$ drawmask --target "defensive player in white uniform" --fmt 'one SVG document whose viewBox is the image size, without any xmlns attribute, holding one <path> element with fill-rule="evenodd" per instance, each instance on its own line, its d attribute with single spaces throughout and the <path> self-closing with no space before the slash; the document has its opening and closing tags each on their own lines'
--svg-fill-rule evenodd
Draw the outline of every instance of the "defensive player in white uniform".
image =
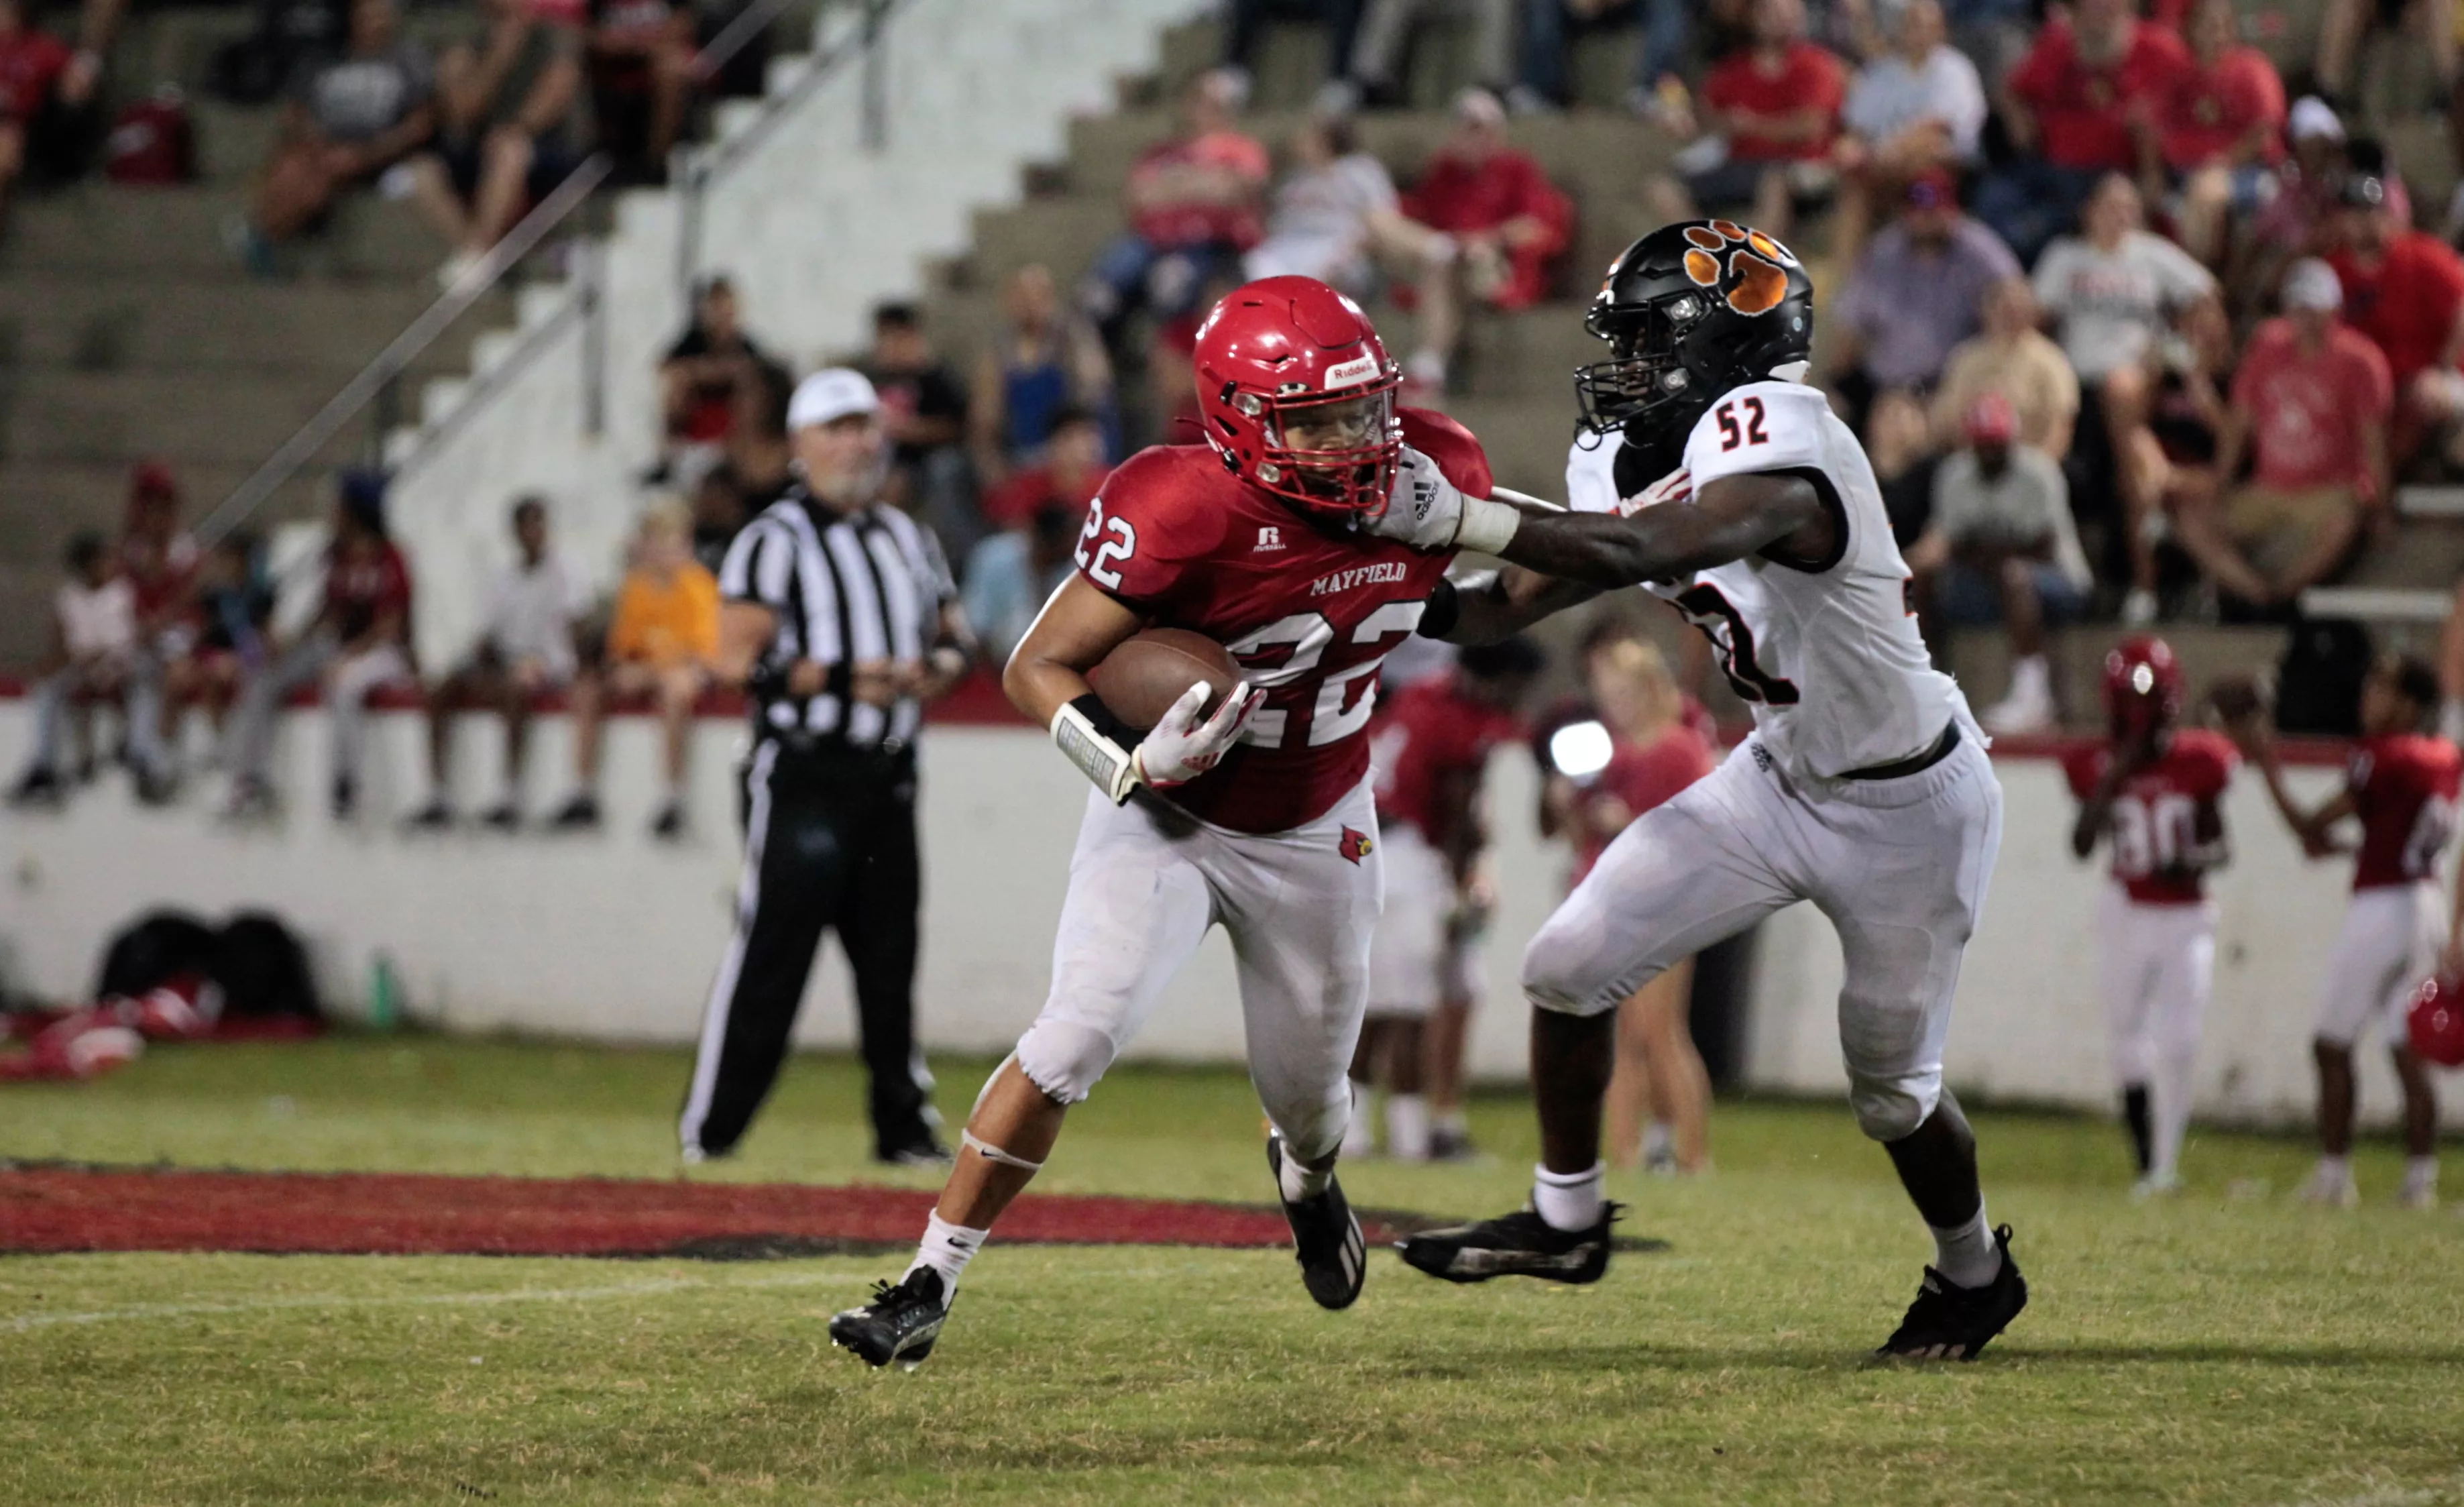
<svg viewBox="0 0 2464 1507">
<path fill-rule="evenodd" d="M 1801 377 L 1812 347 L 1812 285 L 1796 257 L 1768 235 L 1719 220 L 1668 226 L 1631 246 L 1612 270 L 1587 323 L 1615 354 L 1577 375 L 1589 437 L 1571 457 L 1569 514 L 1473 498 L 1425 480 L 1371 526 L 1422 547 L 1488 552 L 1520 568 L 1431 601 L 1456 641 L 1485 640 L 1595 589 L 1644 583 L 1711 637 L 1733 686 L 1753 707 L 1756 732 L 1719 770 L 1628 828 L 1529 945 L 1522 978 L 1533 1008 L 1531 1060 L 1544 1148 L 1530 1208 L 1496 1219 L 1412 1237 L 1398 1248 L 1410 1265 L 1458 1282 L 1513 1274 L 1588 1283 L 1606 1270 L 1615 1208 L 1602 1200 L 1599 1131 L 1617 1004 L 1664 968 L 1801 899 L 1813 901 L 1837 928 L 1846 964 L 1837 1017 L 1853 1108 L 1864 1134 L 1883 1143 L 1937 1246 L 1918 1297 L 1881 1352 L 1919 1359 L 1971 1359 L 2019 1313 L 2027 1295 L 2003 1229 L 1988 1225 L 1970 1128 L 1941 1078 L 1941 1056 L 1963 952 L 1980 911 L 2001 833 L 2001 792 L 1964 698 L 1931 664 L 1907 602 L 1907 576 L 1862 446 Z"/>
</svg>

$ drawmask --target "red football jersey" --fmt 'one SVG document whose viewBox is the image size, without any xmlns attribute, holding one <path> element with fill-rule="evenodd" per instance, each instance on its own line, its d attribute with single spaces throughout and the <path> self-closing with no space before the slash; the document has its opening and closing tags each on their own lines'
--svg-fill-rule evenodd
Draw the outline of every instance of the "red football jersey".
<svg viewBox="0 0 2464 1507">
<path fill-rule="evenodd" d="M 2459 784 L 2464 784 L 2464 753 L 2442 738 L 2411 734 L 2362 739 L 2348 763 L 2348 786 L 2365 831 L 2353 878 L 2355 890 L 2408 884 L 2434 877 L 2436 864 L 2456 829 Z"/>
<path fill-rule="evenodd" d="M 1376 808 L 1381 824 L 1410 823 L 1434 844 L 1444 845 L 1454 834 L 1444 830 L 1449 813 L 1440 807 L 1440 789 L 1449 775 L 1467 773 L 1476 780 L 1498 744 L 1520 741 L 1524 729 L 1511 714 L 1466 695 L 1451 673 L 1402 690 L 1380 704 L 1370 734 Z"/>
<path fill-rule="evenodd" d="M 2126 777 L 2115 796 L 2108 833 L 2112 875 L 2135 903 L 2156 905 L 2194 904 L 2203 900 L 2203 874 L 2173 867 L 2196 840 L 2197 809 L 2221 798 L 2240 759 L 2233 744 L 2221 735 L 2198 728 L 2175 732 L 2164 753 L 2153 764 Z M 2110 744 L 2077 750 L 2063 761 L 2073 794 L 2084 802 L 2116 756 Z"/>
<path fill-rule="evenodd" d="M 1084 578 L 1157 627 L 1184 628 L 1221 641 L 1238 659 L 1249 683 L 1269 693 L 1241 741 L 1214 770 L 1165 794 L 1201 820 L 1244 832 L 1274 832 L 1299 828 L 1326 812 L 1366 775 L 1378 664 L 1414 628 L 1453 556 L 1419 553 L 1398 543 L 1319 525 L 1289 505 L 1241 481 L 1207 446 L 1152 446 L 1115 469 L 1090 505 L 1075 560 Z M 1492 484 L 1485 456 L 1472 434 L 1441 414 L 1402 409 L 1404 441 L 1437 461 L 1448 478 L 1468 495 L 1485 498 Z"/>
</svg>

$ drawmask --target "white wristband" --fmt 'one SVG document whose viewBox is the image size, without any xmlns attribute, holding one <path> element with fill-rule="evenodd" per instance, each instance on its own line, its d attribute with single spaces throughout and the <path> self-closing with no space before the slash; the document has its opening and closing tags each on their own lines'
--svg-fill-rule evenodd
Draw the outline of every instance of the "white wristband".
<svg viewBox="0 0 2464 1507">
<path fill-rule="evenodd" d="M 1523 516 L 1519 509 L 1508 503 L 1465 496 L 1463 500 L 1462 513 L 1455 542 L 1456 550 L 1494 555 L 1500 553 L 1517 532 Z"/>
<path fill-rule="evenodd" d="M 1073 706 L 1066 704 L 1055 715 L 1049 728 L 1056 745 L 1117 806 L 1124 803 L 1142 779 L 1134 756 L 1094 727 L 1091 721 Z"/>
</svg>

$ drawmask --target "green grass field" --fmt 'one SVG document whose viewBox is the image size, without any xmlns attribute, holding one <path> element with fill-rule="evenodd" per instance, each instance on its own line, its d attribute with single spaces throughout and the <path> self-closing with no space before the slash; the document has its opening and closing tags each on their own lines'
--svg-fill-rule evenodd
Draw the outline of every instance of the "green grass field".
<svg viewBox="0 0 2464 1507">
<path fill-rule="evenodd" d="M 1314 1309 L 1285 1252 L 995 1246 L 976 1263 L 936 1356 L 916 1374 L 874 1373 L 826 1344 L 825 1318 L 904 1263 L 894 1257 L 748 1263 L 206 1255 L 0 1256 L 0 1503 L 382 1502 L 1214 1502 L 2464 1503 L 2464 1219 L 2392 1211 L 2395 1156 L 2376 1145 L 2360 1162 L 2372 1208 L 2343 1216 L 2290 1206 L 2308 1155 L 2294 1140 L 2196 1134 L 2186 1196 L 2154 1208 L 2128 1203 L 2117 1132 L 2090 1120 L 1978 1112 L 1993 1214 L 2013 1223 L 2034 1305 L 1979 1364 L 1918 1369 L 1868 1365 L 1930 1251 L 1887 1170 L 1839 1105 L 1723 1104 L 1712 1178 L 1688 1184 L 1621 1179 L 1632 1231 L 1669 1239 L 1668 1253 L 1621 1257 L 1597 1288 L 1445 1287 L 1377 1256 L 1361 1304 L 1343 1315 Z M 347 1037 L 308 1046 L 165 1051 L 99 1084 L 0 1090 L 0 1155 L 132 1163 L 671 1177 L 671 1120 L 687 1067 L 680 1053 Z M 1257 1108 L 1235 1074 L 1121 1070 L 1077 1115 L 1040 1189 L 1266 1200 Z M 850 1065 L 801 1058 L 739 1161 L 695 1175 L 766 1181 L 871 1179 Z M 1483 1102 L 1474 1126 L 1497 1158 L 1474 1169 L 1347 1168 L 1356 1202 L 1442 1213 L 1492 1213 L 1523 1193 L 1534 1137 L 1524 1104 Z M 963 1107 L 985 1065 L 946 1063 L 940 1101 Z"/>
</svg>

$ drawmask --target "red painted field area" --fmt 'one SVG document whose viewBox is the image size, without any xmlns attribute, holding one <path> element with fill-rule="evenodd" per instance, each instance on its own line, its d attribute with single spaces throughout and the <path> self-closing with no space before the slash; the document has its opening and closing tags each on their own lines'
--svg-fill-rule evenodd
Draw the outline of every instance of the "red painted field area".
<svg viewBox="0 0 2464 1507">
<path fill-rule="evenodd" d="M 922 1230 L 933 1193 L 883 1187 L 368 1174 L 312 1174 L 18 1166 L 0 1170 L 0 1252 L 214 1251 L 242 1252 L 760 1257 L 905 1249 Z M 1279 1210 L 1205 1203 L 1028 1194 L 1006 1212 L 1000 1230 L 1003 1243 L 1180 1245 L 1235 1248 L 1286 1246 L 1291 1238 Z M 1402 1230 L 1363 1212 L 1364 1232 L 1373 1243 L 1395 1238 Z"/>
</svg>

